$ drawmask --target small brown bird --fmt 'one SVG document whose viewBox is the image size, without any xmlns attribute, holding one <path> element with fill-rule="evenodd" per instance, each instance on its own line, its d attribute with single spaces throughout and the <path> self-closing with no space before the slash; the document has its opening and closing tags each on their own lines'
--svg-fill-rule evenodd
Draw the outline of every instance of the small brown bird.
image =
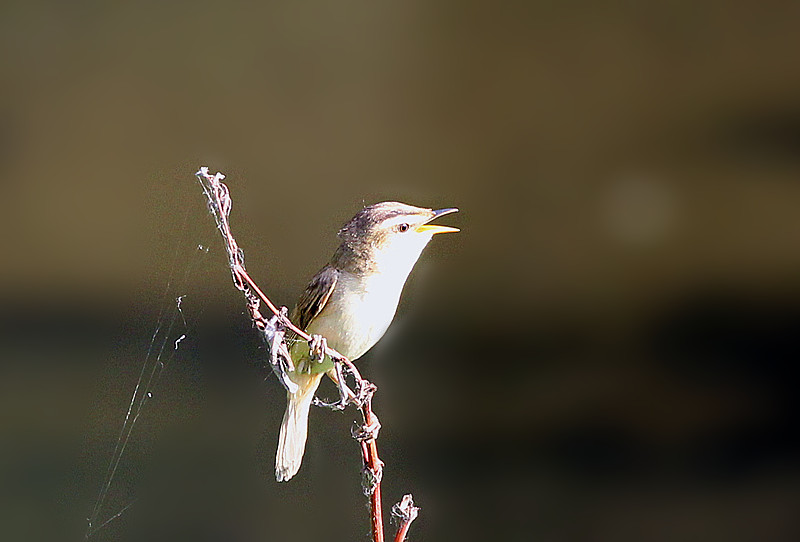
<svg viewBox="0 0 800 542">
<path fill-rule="evenodd" d="M 292 321 L 310 334 L 325 337 L 329 346 L 351 360 L 361 357 L 381 338 L 393 320 L 405 282 L 422 251 L 435 234 L 460 231 L 455 228 L 428 224 L 435 218 L 458 210 L 454 208 L 435 210 L 394 202 L 384 202 L 365 207 L 339 231 L 341 243 L 328 264 L 312 278 L 292 314 Z M 276 457 L 275 473 L 278 481 L 289 481 L 300 468 L 305 448 L 309 410 L 323 374 L 332 371 L 333 365 L 328 358 L 321 362 L 311 359 L 308 342 L 298 341 L 290 345 L 290 352 L 296 369 L 287 376 L 299 387 L 295 393 L 287 392 L 287 406 L 282 422 Z"/>
</svg>

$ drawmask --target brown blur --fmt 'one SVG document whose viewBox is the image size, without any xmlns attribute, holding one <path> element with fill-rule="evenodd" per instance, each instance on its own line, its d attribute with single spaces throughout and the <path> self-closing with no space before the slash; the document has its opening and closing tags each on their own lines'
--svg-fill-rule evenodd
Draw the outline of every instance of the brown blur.
<svg viewBox="0 0 800 542">
<path fill-rule="evenodd" d="M 462 210 L 440 221 L 463 231 L 434 239 L 407 286 L 394 327 L 360 365 L 377 386 L 386 507 L 411 491 L 422 510 L 411 540 L 796 541 L 800 470 L 794 366 L 800 310 L 800 11 L 797 4 L 760 2 L 498 3 L 413 1 L 357 3 L 97 3 L 10 1 L 0 7 L 0 186 L 4 208 L 0 300 L 0 540 L 81 540 L 153 332 L 174 316 L 173 296 L 186 294 L 187 339 L 168 365 L 135 429 L 100 520 L 134 504 L 90 540 L 246 541 L 365 540 L 369 529 L 360 489 L 358 448 L 348 435 L 354 413 L 313 412 L 306 462 L 295 480 L 278 486 L 271 471 L 284 393 L 262 366 L 265 352 L 245 316 L 194 173 L 202 164 L 226 173 L 234 202 L 232 222 L 249 270 L 278 303 L 290 304 L 336 246 L 335 231 L 364 204 L 387 200 Z"/>
</svg>

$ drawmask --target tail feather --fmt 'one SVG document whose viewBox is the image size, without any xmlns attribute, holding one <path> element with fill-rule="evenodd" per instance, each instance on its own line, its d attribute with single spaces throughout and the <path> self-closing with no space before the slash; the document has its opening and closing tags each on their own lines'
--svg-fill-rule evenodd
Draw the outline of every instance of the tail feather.
<svg viewBox="0 0 800 542">
<path fill-rule="evenodd" d="M 297 473 L 301 465 L 307 437 L 308 416 L 315 392 L 319 385 L 323 373 L 316 374 L 294 374 L 292 380 L 300 387 L 296 393 L 287 393 L 287 406 L 281 426 L 276 458 L 275 469 L 276 479 L 280 482 L 289 480 Z"/>
</svg>

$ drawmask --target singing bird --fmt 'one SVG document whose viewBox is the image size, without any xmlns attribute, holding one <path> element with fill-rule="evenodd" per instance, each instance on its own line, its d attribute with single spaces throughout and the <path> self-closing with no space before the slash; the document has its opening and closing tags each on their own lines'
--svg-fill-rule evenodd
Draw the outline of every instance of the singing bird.
<svg viewBox="0 0 800 542">
<path fill-rule="evenodd" d="M 456 228 L 430 224 L 435 218 L 458 211 L 454 208 L 435 210 L 417 207 L 397 202 L 383 202 L 366 207 L 356 214 L 338 233 L 341 243 L 328 263 L 313 277 L 300 298 L 291 316 L 293 322 L 308 333 L 326 338 L 328 345 L 352 361 L 362 356 L 382 337 L 393 320 L 404 284 L 425 247 L 435 234 L 460 231 Z M 312 359 L 307 341 L 294 341 L 289 348 L 296 369 L 287 375 L 298 387 L 297 392 L 287 392 L 287 406 L 281 426 L 275 465 L 276 478 L 279 482 L 291 479 L 300 469 L 306 443 L 309 410 L 322 377 L 327 372 L 333 376 L 333 366 L 328 357 L 322 362 Z"/>
</svg>

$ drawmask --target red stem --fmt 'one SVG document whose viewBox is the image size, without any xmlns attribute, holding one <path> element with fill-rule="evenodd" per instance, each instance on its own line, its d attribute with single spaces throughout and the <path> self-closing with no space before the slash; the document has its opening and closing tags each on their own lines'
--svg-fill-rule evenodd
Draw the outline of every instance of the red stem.
<svg viewBox="0 0 800 542">
<path fill-rule="evenodd" d="M 371 521 L 372 533 L 374 542 L 384 542 L 381 488 L 381 480 L 383 464 L 378 455 L 376 439 L 370 438 L 361 442 L 363 459 L 365 467 L 378 476 L 371 490 L 370 497 Z M 361 408 L 366 428 L 375 426 L 377 421 L 371 409 L 371 393 L 365 401 Z"/>
<path fill-rule="evenodd" d="M 411 524 L 411 522 L 406 520 L 402 520 L 395 537 L 394 542 L 404 542 Z"/>
</svg>

